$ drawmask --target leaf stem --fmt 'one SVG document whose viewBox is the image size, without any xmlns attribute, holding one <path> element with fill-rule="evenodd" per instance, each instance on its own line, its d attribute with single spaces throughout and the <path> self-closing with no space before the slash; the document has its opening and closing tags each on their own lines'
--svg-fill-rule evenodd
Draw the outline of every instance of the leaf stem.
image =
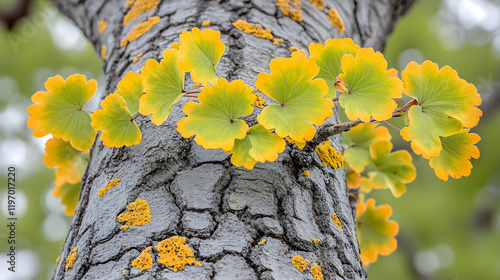
<svg viewBox="0 0 500 280">
<path fill-rule="evenodd" d="M 139 114 L 140 116 L 140 113 L 138 112 L 135 114 L 134 115 L 130 121 L 132 122 L 136 119 Z"/>
</svg>

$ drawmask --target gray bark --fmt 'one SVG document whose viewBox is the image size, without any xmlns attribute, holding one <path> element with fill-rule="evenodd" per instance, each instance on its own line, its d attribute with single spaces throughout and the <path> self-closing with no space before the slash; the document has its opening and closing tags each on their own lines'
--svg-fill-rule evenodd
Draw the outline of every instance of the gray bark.
<svg viewBox="0 0 500 280">
<path fill-rule="evenodd" d="M 53 279 L 295 279 L 314 279 L 310 273 L 301 273 L 292 265 L 291 258 L 298 254 L 320 265 L 325 279 L 367 279 L 360 260 L 354 214 L 343 170 L 324 167 L 314 150 L 301 150 L 289 145 L 276 162 L 259 164 L 252 170 L 232 166 L 227 154 L 219 150 L 204 150 L 191 139 L 184 139 L 176 130 L 176 124 L 184 115 L 181 110 L 185 100 L 174 106 L 169 120 L 158 128 L 142 115 L 137 119 L 143 135 L 142 144 L 125 148 L 107 148 L 98 138 L 91 150 L 88 167 L 82 181 L 80 200 Z M 129 25 L 122 26 L 126 0 L 54 0 L 57 7 L 80 27 L 99 53 L 102 44 L 107 45 L 108 59 L 104 63 L 106 92 L 113 92 L 119 80 L 130 70 L 138 73 L 148 58 L 160 60 L 162 51 L 176 41 L 180 33 L 210 19 L 212 29 L 220 30 L 227 49 L 218 67 L 218 72 L 229 80 L 240 79 L 252 87 L 258 72 L 267 72 L 270 59 L 289 55 L 288 47 L 293 46 L 306 50 L 309 42 L 323 42 L 330 37 L 351 37 L 358 44 L 381 50 L 397 18 L 407 10 L 412 1 L 383 0 L 377 1 L 327 1 L 328 7 L 337 9 L 344 21 L 346 30 L 343 36 L 329 23 L 324 12 L 318 10 L 308 1 L 302 1 L 304 21 L 299 23 L 283 16 L 274 1 L 258 0 L 236 1 L 163 1 L 154 11 L 141 15 Z M 177 273 L 155 261 L 151 269 L 143 271 L 131 267 L 131 262 L 146 248 L 174 235 L 186 237 L 202 266 L 189 266 Z M 147 199 L 152 211 L 152 222 L 122 231 L 116 216 L 125 211 L 125 207 L 138 198 Z M 273 45 L 271 41 L 242 33 L 231 24 L 240 18 L 272 30 L 274 36 L 285 40 L 280 46 Z M 120 43 L 136 23 L 152 16 L 161 16 L 161 22 L 140 38 L 121 48 Z M 117 177 L 122 181 L 102 198 L 97 195 L 99 189 Z M 65 270 L 65 259 L 74 247 L 79 248 L 73 269 Z M 96 31 L 99 18 L 109 21 L 108 27 L 101 35 Z M 336 212 L 344 228 L 341 232 L 330 217 Z M 331 138 L 332 145 L 341 151 L 341 140 L 339 135 Z M 338 123 L 338 111 L 327 122 Z M 132 63 L 133 58 L 142 51 L 143 55 L 137 63 Z M 323 239 L 316 248 L 310 238 Z M 302 175 L 303 170 L 310 170 L 310 177 Z M 268 239 L 264 245 L 256 244 L 263 238 Z"/>
</svg>

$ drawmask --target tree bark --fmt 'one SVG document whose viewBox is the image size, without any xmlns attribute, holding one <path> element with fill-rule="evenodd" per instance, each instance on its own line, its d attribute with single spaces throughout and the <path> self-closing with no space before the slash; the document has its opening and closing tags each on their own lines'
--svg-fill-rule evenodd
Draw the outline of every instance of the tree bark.
<svg viewBox="0 0 500 280">
<path fill-rule="evenodd" d="M 324 167 L 314 150 L 300 150 L 290 144 L 274 163 L 258 163 L 252 171 L 232 166 L 227 154 L 219 150 L 204 150 L 191 139 L 184 139 L 176 130 L 176 124 L 184 115 L 182 108 L 185 100 L 174 106 L 170 118 L 158 128 L 145 115 L 137 118 L 143 137 L 142 144 L 117 149 L 105 147 L 99 137 L 90 152 L 88 167 L 83 177 L 79 203 L 53 279 L 308 279 L 315 279 L 308 271 L 302 273 L 292 265 L 291 258 L 298 254 L 321 266 L 324 279 L 366 279 L 366 274 L 360 261 L 353 204 L 350 200 L 343 170 Z M 161 60 L 162 51 L 178 40 L 178 34 L 209 20 L 211 29 L 219 30 L 227 49 L 217 69 L 228 81 L 240 79 L 252 87 L 259 72 L 269 72 L 268 66 L 271 59 L 289 55 L 288 47 L 293 46 L 306 50 L 310 42 L 322 42 L 332 37 L 349 37 L 362 46 L 381 50 L 397 18 L 406 12 L 413 1 L 386 0 L 374 1 L 351 0 L 347 1 L 327 1 L 328 8 L 336 8 L 345 23 L 345 34 L 341 36 L 328 20 L 325 12 L 317 9 L 308 1 L 302 1 L 303 21 L 297 22 L 283 15 L 275 1 L 257 0 L 204 1 L 190 0 L 162 1 L 154 11 L 143 14 L 128 25 L 122 26 L 126 0 L 53 0 L 57 7 L 78 25 L 100 54 L 102 44 L 107 46 L 108 58 L 103 63 L 106 80 L 105 92 L 113 92 L 120 79 L 129 71 L 139 72 L 147 59 Z M 177 273 L 158 263 L 154 254 L 152 267 L 144 272 L 132 267 L 131 262 L 146 248 L 174 235 L 185 236 L 201 266 L 189 266 Z M 121 231 L 117 216 L 125 211 L 125 207 L 138 198 L 145 199 L 151 208 L 152 218 L 150 223 Z M 231 24 L 240 18 L 272 30 L 274 36 L 285 40 L 279 46 L 273 45 L 271 41 L 246 34 L 234 28 Z M 121 48 L 119 43 L 137 23 L 152 16 L 159 16 L 161 21 L 143 36 Z M 121 178 L 121 182 L 100 199 L 97 193 L 109 180 Z M 74 247 L 78 248 L 75 265 L 66 271 L 64 261 Z M 96 30 L 99 19 L 108 20 L 108 28 L 101 34 Z M 341 139 L 339 134 L 329 140 L 337 150 L 342 150 Z M 343 232 L 337 227 L 331 217 L 334 212 L 341 220 Z M 334 115 L 327 122 L 338 123 L 338 103 Z M 311 238 L 322 239 L 316 248 Z M 140 53 L 144 53 L 137 63 L 131 62 Z M 310 177 L 301 174 L 305 170 L 310 170 Z M 263 237 L 267 242 L 262 245 L 257 244 Z"/>
</svg>

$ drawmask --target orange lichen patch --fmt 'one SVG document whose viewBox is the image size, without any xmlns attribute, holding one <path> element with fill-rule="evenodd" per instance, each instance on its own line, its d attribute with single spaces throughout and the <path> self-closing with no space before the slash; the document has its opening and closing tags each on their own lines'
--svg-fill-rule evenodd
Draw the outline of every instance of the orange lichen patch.
<svg viewBox="0 0 500 280">
<path fill-rule="evenodd" d="M 318 243 L 322 241 L 321 239 L 313 238 L 311 239 L 314 244 L 315 247 L 317 247 Z"/>
<path fill-rule="evenodd" d="M 133 59 L 133 63 L 136 63 L 143 54 L 144 53 L 140 53 Z"/>
<path fill-rule="evenodd" d="M 126 268 L 125 270 L 124 268 L 122 271 L 122 274 L 126 274 L 127 272 Z"/>
<path fill-rule="evenodd" d="M 275 45 L 280 45 L 278 44 L 283 43 L 284 40 L 282 39 L 274 38 L 273 43 Z"/>
<path fill-rule="evenodd" d="M 73 267 L 73 266 L 76 261 L 77 247 L 76 247 L 74 248 L 73 248 L 72 252 L 66 259 L 66 263 L 65 270 L 67 270 Z"/>
<path fill-rule="evenodd" d="M 310 269 L 310 272 L 313 276 L 315 280 L 322 280 L 324 279 L 322 273 L 321 268 L 318 264 L 314 263 L 314 265 L 313 263 Z"/>
<path fill-rule="evenodd" d="M 107 52 L 106 45 L 102 45 L 101 48 L 101 56 L 103 60 L 106 60 L 107 59 L 106 54 Z"/>
<path fill-rule="evenodd" d="M 302 174 L 308 177 L 310 176 L 310 172 L 307 170 L 302 173 Z"/>
<path fill-rule="evenodd" d="M 152 259 L 151 254 L 149 253 L 151 249 L 151 245 L 150 247 L 147 247 L 137 258 L 133 260 L 131 265 L 134 267 L 138 268 L 141 270 L 146 270 L 150 268 L 153 262 Z"/>
<path fill-rule="evenodd" d="M 292 257 L 292 263 L 299 271 L 304 272 L 307 267 L 310 263 L 309 260 L 305 259 L 301 256 L 299 255 L 295 255 L 297 256 Z"/>
<path fill-rule="evenodd" d="M 190 247 L 185 244 L 187 238 L 183 237 L 174 236 L 160 242 L 156 247 L 159 252 L 158 255 L 159 257 L 158 262 L 168 267 L 172 267 L 174 272 L 184 269 L 185 265 L 196 265 L 201 266 L 201 263 L 194 259 L 194 254 Z"/>
<path fill-rule="evenodd" d="M 274 38 L 272 34 L 270 29 L 266 29 L 264 30 L 260 24 L 255 24 L 249 23 L 241 19 L 240 19 L 233 23 L 233 26 L 244 32 L 248 34 L 252 34 L 258 37 L 271 40 Z"/>
<path fill-rule="evenodd" d="M 289 49 L 290 52 L 292 53 L 297 52 L 306 56 L 307 56 L 306 52 L 304 50 L 297 48 L 293 46 L 292 45 Z"/>
<path fill-rule="evenodd" d="M 202 23 L 202 27 L 206 27 L 210 25 L 210 21 L 208 20 L 207 20 Z"/>
<path fill-rule="evenodd" d="M 281 8 L 283 15 L 289 17 L 298 22 L 303 21 L 302 16 L 302 11 L 300 7 L 302 3 L 298 0 L 277 0 L 277 1 L 276 5 Z"/>
<path fill-rule="evenodd" d="M 336 213 L 333 213 L 332 216 L 332 218 L 334 222 L 338 227 L 341 231 L 343 231 L 341 222 L 340 221 Z"/>
<path fill-rule="evenodd" d="M 198 83 L 196 83 L 193 85 L 194 86 L 192 87 L 196 89 L 200 87 L 200 84 Z"/>
<path fill-rule="evenodd" d="M 127 9 L 134 4 L 136 0 L 128 0 L 126 4 L 125 5 L 125 9 Z"/>
<path fill-rule="evenodd" d="M 145 21 L 144 21 L 136 25 L 132 31 L 120 42 L 120 47 L 124 47 L 125 46 L 130 42 L 134 41 L 140 37 L 148 31 L 161 20 L 160 19 L 159 17 L 152 17 Z"/>
<path fill-rule="evenodd" d="M 146 200 L 138 199 L 127 206 L 127 212 L 120 214 L 117 218 L 120 223 L 125 222 L 127 223 L 120 228 L 123 230 L 127 230 L 129 226 L 137 226 L 146 224 L 150 222 L 152 216 L 150 210 L 149 206 Z"/>
<path fill-rule="evenodd" d="M 254 91 L 251 93 L 255 95 L 255 100 L 251 105 L 255 106 L 259 108 L 263 108 L 266 101 L 265 99 L 261 98 L 261 96 L 255 91 Z"/>
<path fill-rule="evenodd" d="M 345 161 L 343 156 L 341 152 L 337 151 L 336 149 L 331 146 L 330 141 L 326 140 L 323 144 L 319 144 L 315 149 L 324 165 L 328 166 L 329 163 L 331 167 L 335 169 L 340 167 L 344 168 Z"/>
<path fill-rule="evenodd" d="M 101 18 L 98 22 L 98 32 L 101 33 L 107 28 L 108 24 L 108 22 L 102 19 Z"/>
<path fill-rule="evenodd" d="M 309 0 L 314 6 L 320 10 L 323 10 L 326 6 L 325 0 Z"/>
<path fill-rule="evenodd" d="M 343 34 L 344 32 L 345 27 L 343 21 L 340 17 L 336 9 L 330 9 L 328 13 L 328 17 L 332 25 L 337 28 L 340 34 Z"/>
<path fill-rule="evenodd" d="M 59 255 L 56 260 L 56 263 L 59 263 L 61 256 Z"/>
<path fill-rule="evenodd" d="M 262 239 L 258 244 L 259 245 L 264 245 L 265 244 L 267 240 L 266 239 Z"/>
<path fill-rule="evenodd" d="M 138 0 L 134 1 L 132 6 L 123 19 L 123 25 L 127 25 L 141 14 L 152 11 L 156 8 L 160 0 Z M 127 8 L 131 5 L 129 0 L 126 5 L 125 7 Z"/>
<path fill-rule="evenodd" d="M 121 180 L 121 178 L 119 178 L 112 180 L 108 181 L 107 186 L 103 188 L 101 188 L 98 192 L 98 196 L 101 197 L 105 196 L 107 191 L 111 189 L 117 185 Z"/>
</svg>

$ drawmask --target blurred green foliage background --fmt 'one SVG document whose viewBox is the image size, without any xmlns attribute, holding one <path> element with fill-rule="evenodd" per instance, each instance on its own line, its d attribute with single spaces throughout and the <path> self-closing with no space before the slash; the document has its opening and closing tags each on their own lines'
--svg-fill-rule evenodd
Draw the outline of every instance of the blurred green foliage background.
<svg viewBox="0 0 500 280">
<path fill-rule="evenodd" d="M 500 136 L 500 69 L 500 2 L 493 0 L 420 0 L 397 25 L 386 46 L 385 54 L 390 66 L 402 71 L 409 61 L 414 60 L 420 63 L 428 58 L 441 66 L 448 65 L 457 70 L 461 78 L 475 84 L 483 99 L 481 123 L 472 130 L 483 138 L 478 145 L 482 156 L 473 162 L 472 175 L 466 178 L 444 182 L 437 178 L 424 159 L 414 155 L 418 176 L 401 198 L 394 199 L 388 190 L 373 191 L 370 196 L 375 197 L 378 204 L 387 203 L 393 207 L 393 219 L 400 223 L 399 249 L 389 256 L 379 256 L 379 260 L 368 268 L 369 279 L 377 280 L 408 279 L 429 280 L 433 279 L 482 280 L 500 279 L 500 150 L 497 143 Z M 43 165 L 43 151 L 46 138 L 35 139 L 26 125 L 27 116 L 26 109 L 31 103 L 30 96 L 38 90 L 44 90 L 43 84 L 48 77 L 59 74 L 66 78 L 69 74 L 80 73 L 103 84 L 102 66 L 100 59 L 78 29 L 45 0 L 34 1 L 29 16 L 19 21 L 11 32 L 0 24 L 0 169 L 0 181 L 6 182 L 7 167 L 14 166 L 17 170 L 17 214 L 18 220 L 17 237 L 18 273 L 6 273 L 7 233 L 3 225 L 0 232 L 0 279 L 50 279 L 72 218 L 65 216 L 59 201 L 52 194 L 54 172 Z M 396 149 L 409 149 L 409 144 L 401 140 L 398 130 L 390 129 Z M 6 219 L 7 211 L 5 186 L 1 188 L 0 197 L 2 221 Z M 0 10 L 8 9 L 16 0 L 0 0 Z M 395 120 L 393 124 L 402 128 L 402 120 Z M 99 87 L 97 97 L 103 92 Z"/>
</svg>

